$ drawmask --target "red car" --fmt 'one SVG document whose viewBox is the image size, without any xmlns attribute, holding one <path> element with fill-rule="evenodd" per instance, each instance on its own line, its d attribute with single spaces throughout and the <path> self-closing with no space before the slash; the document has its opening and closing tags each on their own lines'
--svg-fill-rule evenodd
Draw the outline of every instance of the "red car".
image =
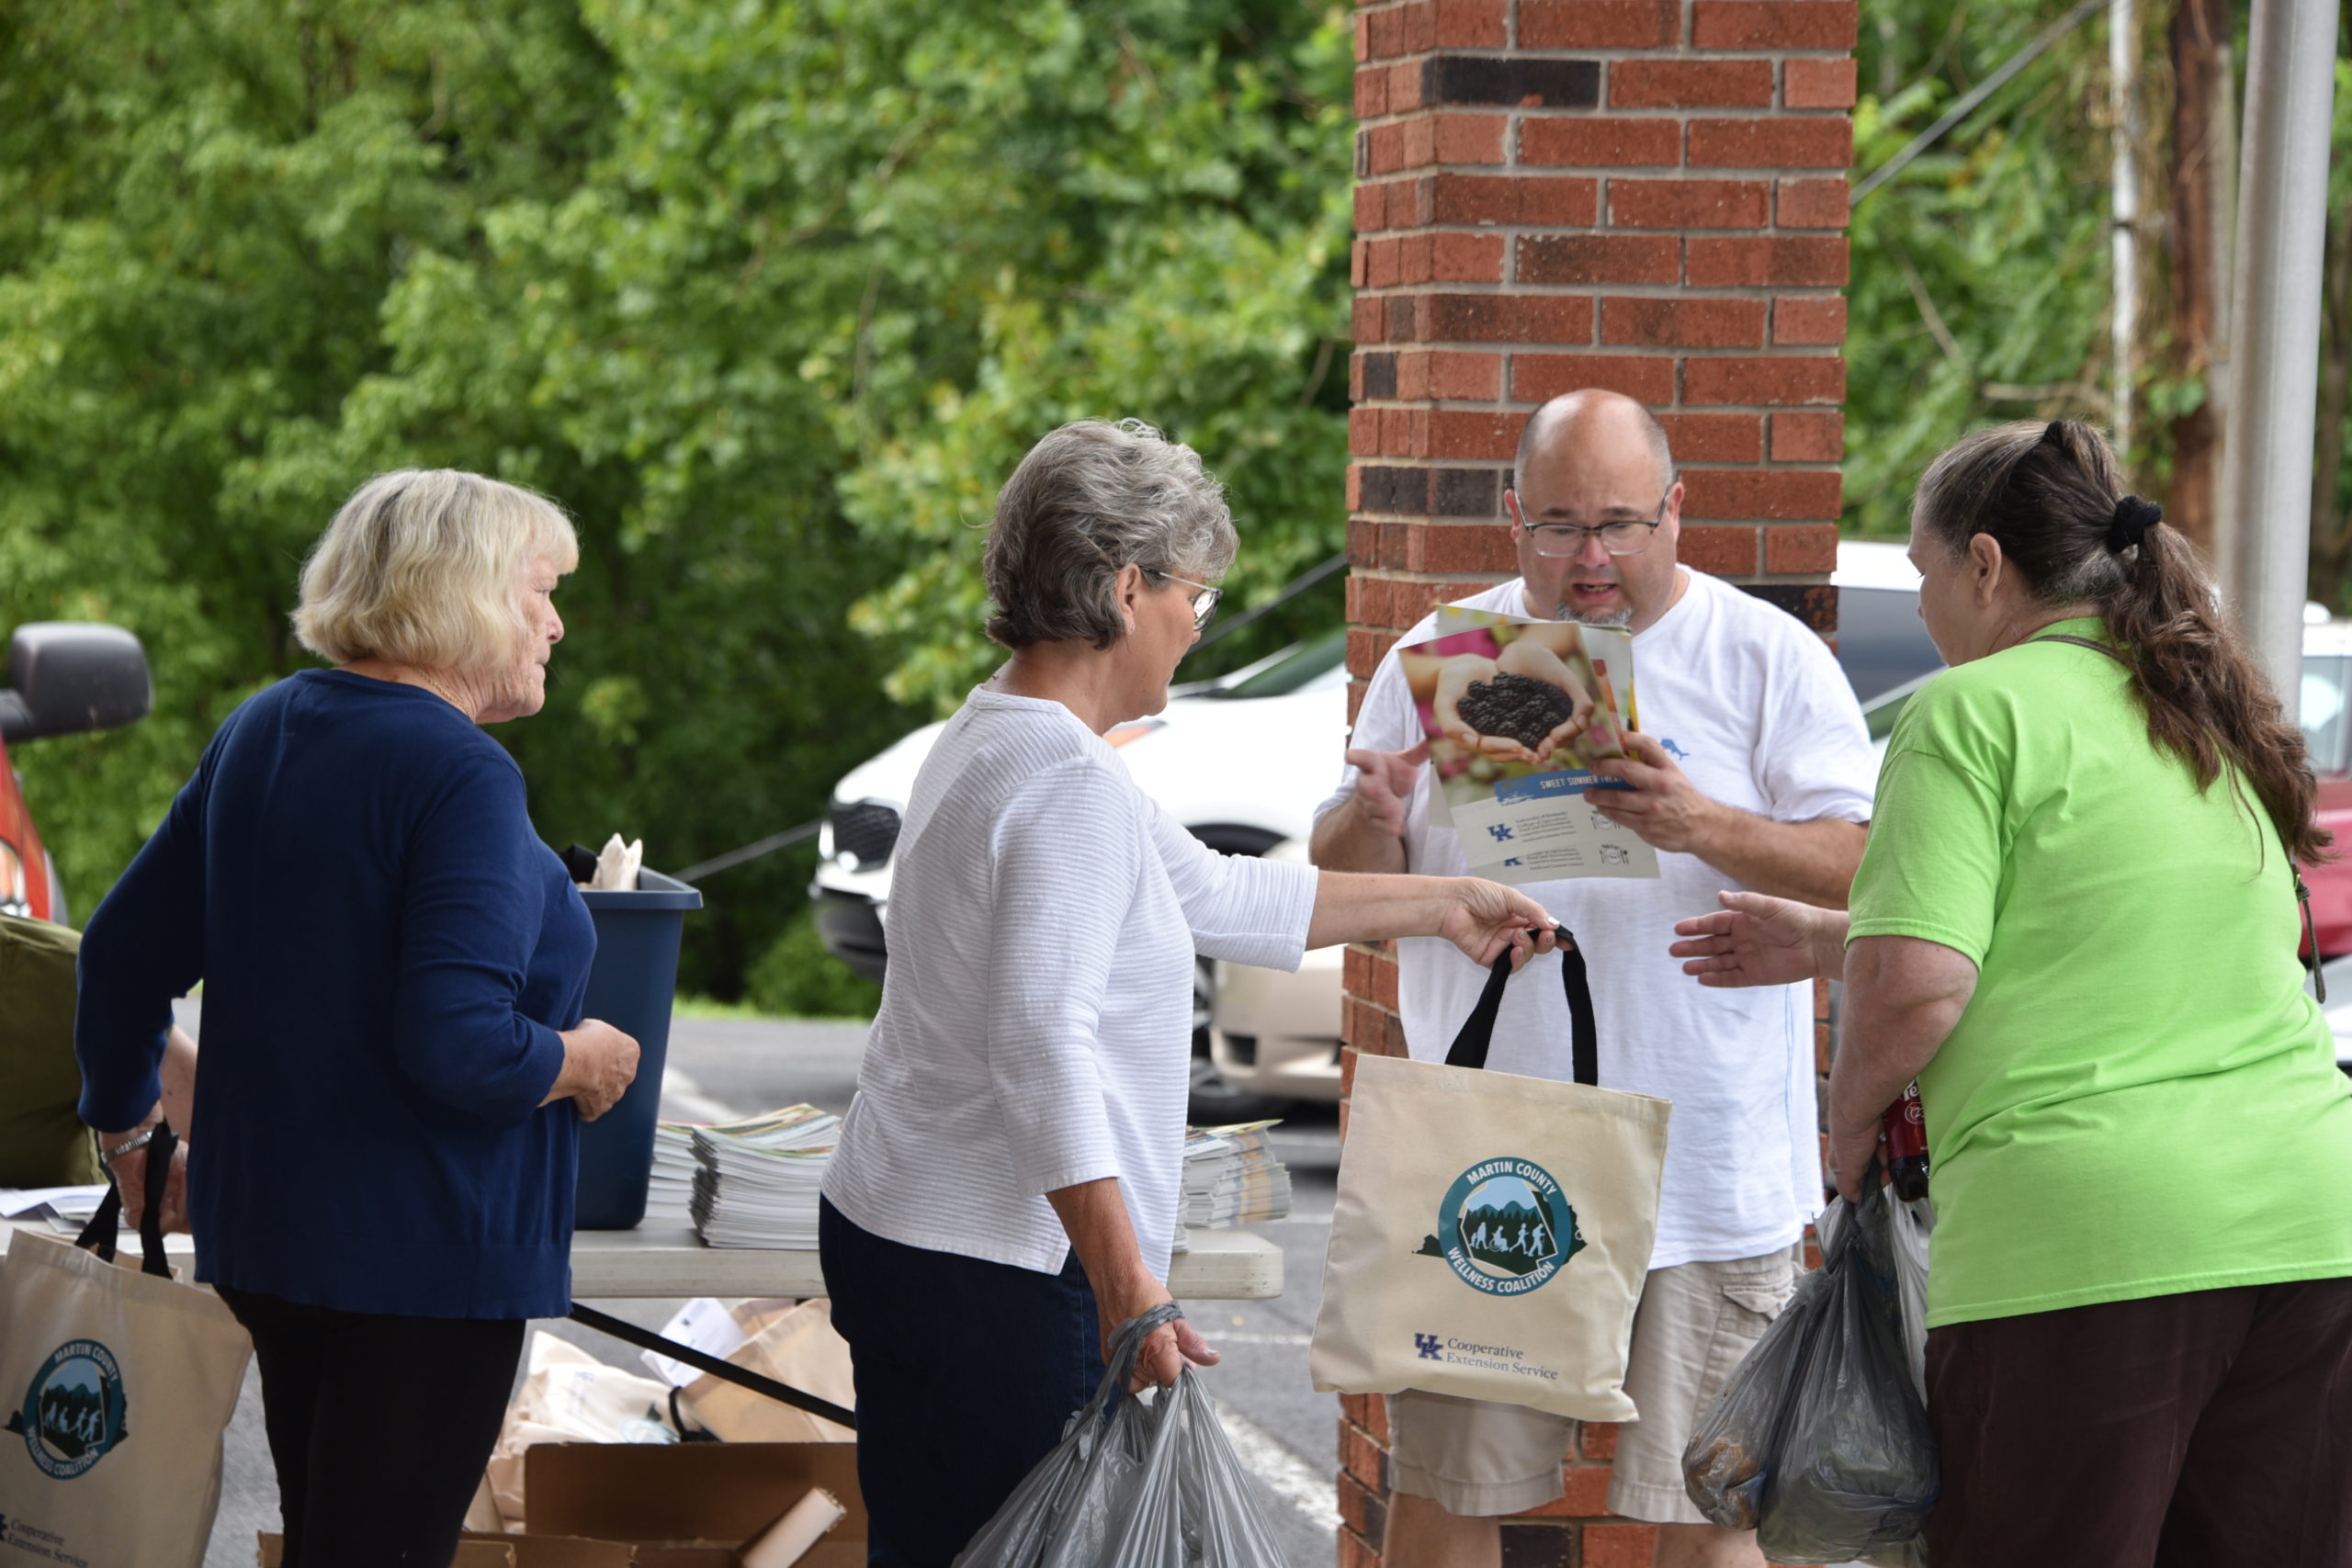
<svg viewBox="0 0 2352 1568">
<path fill-rule="evenodd" d="M 152 681 L 143 651 L 136 637 L 117 627 L 77 623 L 30 623 L 16 627 L 9 645 L 9 685 L 0 688 L 0 912 L 68 924 L 66 902 L 51 857 L 42 844 L 8 755 L 8 747 L 45 738 L 120 727 L 144 716 L 153 705 Z"/>
</svg>

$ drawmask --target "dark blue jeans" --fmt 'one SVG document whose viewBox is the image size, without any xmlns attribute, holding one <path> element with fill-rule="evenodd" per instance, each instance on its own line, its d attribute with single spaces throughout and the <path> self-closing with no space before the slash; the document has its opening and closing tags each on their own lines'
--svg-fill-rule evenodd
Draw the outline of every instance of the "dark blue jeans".
<svg viewBox="0 0 2352 1568">
<path fill-rule="evenodd" d="M 868 1560 L 873 1568 L 946 1568 L 1024 1477 L 1058 1442 L 1069 1416 L 1091 1398 L 1102 1375 L 1096 1301 L 1073 1253 L 1059 1276 L 897 1243 L 867 1233 L 820 1199 L 819 1241 L 834 1326 L 851 1346 L 854 1373 L 860 1485 L 871 1521 Z"/>
</svg>

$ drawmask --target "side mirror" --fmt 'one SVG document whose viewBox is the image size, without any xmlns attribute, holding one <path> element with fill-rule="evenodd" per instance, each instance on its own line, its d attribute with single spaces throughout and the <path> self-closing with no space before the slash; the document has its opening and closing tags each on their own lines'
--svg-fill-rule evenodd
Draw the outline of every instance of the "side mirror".
<svg viewBox="0 0 2352 1568">
<path fill-rule="evenodd" d="M 146 716 L 153 705 L 153 686 L 147 660 L 137 637 L 118 627 L 97 624 L 48 622 L 19 625 L 10 639 L 10 687 L 0 689 L 0 741 L 14 742 L 125 726 Z"/>
</svg>

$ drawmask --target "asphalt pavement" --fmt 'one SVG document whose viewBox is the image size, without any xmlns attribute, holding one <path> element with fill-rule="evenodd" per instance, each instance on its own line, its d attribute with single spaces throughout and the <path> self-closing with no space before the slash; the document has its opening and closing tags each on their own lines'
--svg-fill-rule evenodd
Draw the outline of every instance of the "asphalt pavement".
<svg viewBox="0 0 2352 1568">
<path fill-rule="evenodd" d="M 1275 1132 L 1275 1145 L 1294 1174 L 1295 1211 L 1290 1219 L 1261 1228 L 1285 1253 L 1285 1294 L 1272 1301 L 1186 1303 L 1187 1315 L 1223 1354 L 1222 1363 L 1200 1374 L 1219 1404 L 1237 1450 L 1258 1482 L 1264 1508 L 1292 1568 L 1329 1568 L 1335 1559 L 1336 1398 L 1312 1392 L 1306 1351 L 1317 1302 L 1340 1156 L 1334 1111 L 1307 1109 Z M 865 1040 L 864 1025 L 826 1021 L 680 1019 L 673 1024 L 663 1086 L 663 1115 L 690 1120 L 716 1119 L 801 1101 L 841 1111 L 849 1103 Z M 241 1404 L 226 1436 L 221 1503 L 205 1568 L 247 1568 L 255 1562 L 256 1534 L 278 1527 L 277 1488 L 261 1422 L 257 1377 L 249 1371 Z M 635 1349 L 568 1322 L 535 1323 L 617 1366 L 643 1371 Z M 598 1303 L 634 1321 L 659 1327 L 682 1303 L 675 1300 Z M 200 1013 L 184 1007 L 182 1020 L 200 1034 Z"/>
</svg>

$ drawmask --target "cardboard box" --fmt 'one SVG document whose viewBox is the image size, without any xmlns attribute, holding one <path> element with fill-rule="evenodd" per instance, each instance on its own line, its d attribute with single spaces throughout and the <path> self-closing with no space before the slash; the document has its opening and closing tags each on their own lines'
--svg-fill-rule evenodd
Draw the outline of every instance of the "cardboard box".
<svg viewBox="0 0 2352 1568">
<path fill-rule="evenodd" d="M 848 1512 L 840 1525 L 800 1559 L 801 1568 L 865 1568 L 869 1521 L 857 1487 L 855 1445 L 847 1443 L 707 1444 L 549 1444 L 534 1445 L 526 1454 L 526 1524 L 528 1534 L 632 1543 L 638 1568 L 737 1568 L 737 1547 L 765 1529 L 816 1486 L 834 1494 Z"/>
<path fill-rule="evenodd" d="M 630 1568 L 639 1561 L 631 1543 L 541 1535 L 494 1536 L 469 1533 L 459 1543 L 449 1568 Z M 258 1568 L 281 1568 L 283 1542 L 279 1534 L 265 1533 L 259 1537 Z"/>
<path fill-rule="evenodd" d="M 526 1531 L 502 1536 L 470 1533 L 461 1541 L 450 1568 L 739 1568 L 738 1547 L 767 1529 L 815 1486 L 831 1493 L 848 1512 L 840 1524 L 799 1560 L 798 1568 L 865 1568 L 869 1521 L 857 1485 L 854 1443 L 705 1444 L 537 1444 L 526 1451 Z M 267 1533 L 260 1536 L 259 1568 L 281 1568 L 282 1538 Z"/>
</svg>

